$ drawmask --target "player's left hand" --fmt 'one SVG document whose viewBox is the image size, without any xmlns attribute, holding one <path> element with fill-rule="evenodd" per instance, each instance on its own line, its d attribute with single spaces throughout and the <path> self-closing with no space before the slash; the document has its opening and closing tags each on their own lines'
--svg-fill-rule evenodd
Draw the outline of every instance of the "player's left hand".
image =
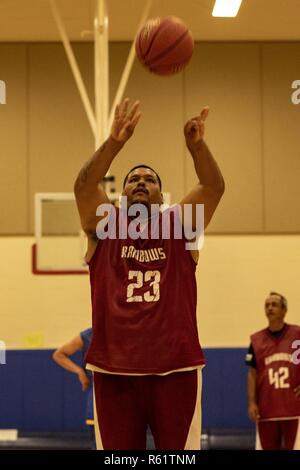
<svg viewBox="0 0 300 470">
<path fill-rule="evenodd" d="M 209 111 L 209 107 L 204 107 L 199 115 L 189 120 L 185 125 L 184 130 L 185 138 L 187 146 L 191 150 L 197 150 L 198 145 L 201 144 L 204 137 L 205 129 L 205 121 L 208 115 Z"/>
<path fill-rule="evenodd" d="M 90 384 L 90 381 L 88 377 L 83 369 L 80 369 L 80 370 L 77 375 L 82 387 L 82 391 L 86 391 L 88 388 Z"/>
<path fill-rule="evenodd" d="M 296 396 L 296 397 L 300 397 L 300 385 L 299 385 L 295 388 L 294 387 L 294 392 Z"/>
</svg>

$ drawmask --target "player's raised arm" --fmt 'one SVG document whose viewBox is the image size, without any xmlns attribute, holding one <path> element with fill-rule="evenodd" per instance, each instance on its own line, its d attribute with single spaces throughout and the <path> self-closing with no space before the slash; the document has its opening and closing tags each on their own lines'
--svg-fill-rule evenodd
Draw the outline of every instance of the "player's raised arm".
<svg viewBox="0 0 300 470">
<path fill-rule="evenodd" d="M 105 203 L 109 203 L 109 200 L 103 188 L 99 184 L 106 174 L 109 169 L 112 162 L 127 141 L 132 135 L 141 115 L 139 111 L 139 101 L 135 102 L 130 110 L 128 109 L 129 103 L 129 99 L 125 98 L 121 104 L 116 107 L 113 124 L 112 125 L 110 136 L 86 163 L 80 171 L 76 179 L 74 187 L 74 191 L 83 229 L 88 236 L 94 237 L 97 224 L 100 218 L 96 216 L 96 210 L 99 205 Z"/>
<path fill-rule="evenodd" d="M 222 174 L 218 166 L 204 140 L 205 121 L 208 115 L 209 110 L 206 106 L 199 115 L 189 120 L 184 127 L 184 131 L 186 144 L 192 156 L 196 173 L 199 180 L 198 184 L 184 197 L 180 204 L 184 214 L 184 205 L 188 204 L 192 205 L 192 225 L 195 229 L 196 221 L 196 204 L 204 204 L 204 228 L 207 226 L 224 192 L 225 186 Z"/>
</svg>

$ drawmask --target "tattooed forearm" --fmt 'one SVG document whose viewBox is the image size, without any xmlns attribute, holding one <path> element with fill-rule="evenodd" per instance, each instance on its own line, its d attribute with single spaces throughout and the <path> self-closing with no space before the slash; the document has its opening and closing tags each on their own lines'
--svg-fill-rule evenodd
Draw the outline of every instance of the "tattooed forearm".
<svg viewBox="0 0 300 470">
<path fill-rule="evenodd" d="M 107 141 L 102 144 L 102 145 L 95 153 L 85 164 L 80 171 L 76 180 L 74 188 L 75 192 L 77 192 L 84 187 L 87 182 L 90 175 L 94 173 L 94 177 L 93 180 L 97 180 L 99 182 L 105 175 L 111 162 L 111 160 L 114 155 L 109 153 L 107 161 L 102 161 L 102 155 L 107 147 Z"/>
<path fill-rule="evenodd" d="M 75 182 L 75 190 L 81 189 L 80 188 L 81 186 L 86 183 L 90 170 L 93 165 L 95 158 L 95 154 L 83 167 L 80 171 L 78 176 Z"/>
</svg>

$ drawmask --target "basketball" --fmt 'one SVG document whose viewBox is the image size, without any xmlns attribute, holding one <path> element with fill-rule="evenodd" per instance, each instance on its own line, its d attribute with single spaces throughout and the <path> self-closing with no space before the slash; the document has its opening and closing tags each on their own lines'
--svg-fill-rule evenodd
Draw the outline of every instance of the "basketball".
<svg viewBox="0 0 300 470">
<path fill-rule="evenodd" d="M 135 43 L 136 54 L 139 60 L 149 71 L 159 75 L 169 75 L 174 74 L 182 70 L 190 60 L 193 53 L 194 43 L 193 38 L 190 31 L 181 19 L 173 16 L 150 19 L 142 28 L 137 35 Z"/>
</svg>

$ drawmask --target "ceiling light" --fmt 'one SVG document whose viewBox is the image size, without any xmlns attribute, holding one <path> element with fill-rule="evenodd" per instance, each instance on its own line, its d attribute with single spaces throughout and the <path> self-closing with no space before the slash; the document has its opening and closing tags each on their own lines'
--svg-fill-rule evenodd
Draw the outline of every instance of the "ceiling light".
<svg viewBox="0 0 300 470">
<path fill-rule="evenodd" d="M 235 17 L 237 14 L 239 10 L 242 0 L 216 0 L 212 14 L 212 16 L 217 17 Z"/>
</svg>

